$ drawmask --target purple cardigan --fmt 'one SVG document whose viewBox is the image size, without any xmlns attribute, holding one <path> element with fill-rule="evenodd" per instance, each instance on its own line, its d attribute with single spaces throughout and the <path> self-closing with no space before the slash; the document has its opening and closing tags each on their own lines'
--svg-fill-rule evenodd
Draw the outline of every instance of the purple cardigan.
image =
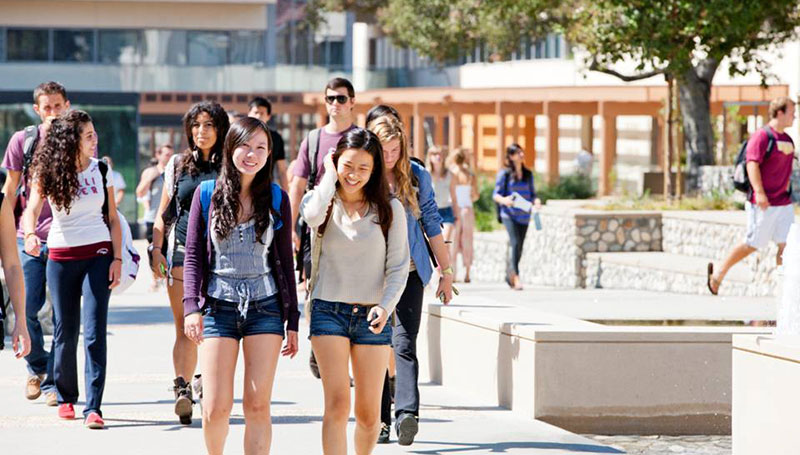
<svg viewBox="0 0 800 455">
<path fill-rule="evenodd" d="M 205 235 L 207 227 L 202 214 L 200 186 L 194 192 L 189 216 L 185 249 L 184 270 L 184 315 L 199 312 L 204 307 L 207 294 L 208 272 L 214 252 L 210 236 Z M 291 210 L 287 194 L 282 191 L 281 214 L 283 226 L 276 231 L 268 255 L 268 262 L 278 289 L 282 321 L 286 323 L 288 331 L 298 331 L 299 316 L 293 263 L 291 231 Z M 209 208 L 209 214 L 213 213 L 213 201 Z"/>
</svg>

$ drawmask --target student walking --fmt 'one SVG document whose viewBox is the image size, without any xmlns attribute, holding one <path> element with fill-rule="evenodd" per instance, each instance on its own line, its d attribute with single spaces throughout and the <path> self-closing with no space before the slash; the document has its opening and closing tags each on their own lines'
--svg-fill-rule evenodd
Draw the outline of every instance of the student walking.
<svg viewBox="0 0 800 455">
<path fill-rule="evenodd" d="M 473 240 L 475 225 L 475 215 L 473 207 L 473 203 L 478 200 L 479 195 L 477 183 L 477 176 L 472 172 L 464 149 L 455 149 L 452 159 L 453 165 L 453 178 L 455 197 L 455 206 L 458 213 L 458 220 L 455 231 L 455 240 L 452 247 L 451 259 L 454 265 L 457 263 L 457 255 L 461 253 L 465 271 L 464 283 L 471 283 L 470 272 L 474 254 Z"/>
<path fill-rule="evenodd" d="M 391 199 L 384 175 L 383 157 L 380 142 L 372 132 L 358 128 L 347 132 L 339 142 L 335 152 L 324 159 L 325 174 L 320 184 L 303 198 L 301 208 L 302 216 L 314 231 L 314 270 L 310 277 L 311 299 L 310 338 L 318 363 L 324 390 L 325 404 L 322 434 L 323 454 L 328 455 L 343 455 L 347 453 L 346 430 L 350 409 L 350 380 L 348 372 L 348 359 L 352 362 L 354 384 L 356 425 L 354 443 L 356 455 L 370 455 L 374 449 L 380 429 L 379 415 L 382 386 L 388 363 L 392 330 L 387 320 L 401 296 L 408 273 L 409 255 L 406 221 L 400 201 Z"/>
<path fill-rule="evenodd" d="M 779 97 L 771 102 L 769 108 L 770 121 L 768 125 L 754 133 L 748 141 L 746 151 L 746 173 L 751 188 L 745 206 L 747 221 L 745 241 L 733 249 L 722 264 L 719 270 L 715 272 L 713 262 L 708 263 L 707 287 L 713 295 L 717 295 L 720 287 L 728 271 L 736 264 L 758 249 L 766 247 L 771 240 L 779 246 L 776 258 L 777 265 L 781 266 L 783 252 L 790 227 L 794 221 L 794 212 L 790 194 L 792 166 L 795 155 L 795 149 L 792 139 L 784 130 L 794 125 L 795 109 L 795 102 L 786 97 Z"/>
<path fill-rule="evenodd" d="M 194 374 L 197 362 L 197 346 L 184 333 L 184 285 L 183 280 L 185 249 L 191 204 L 194 193 L 200 183 L 207 180 L 216 180 L 222 159 L 223 142 L 229 128 L 228 115 L 218 103 L 205 101 L 193 105 L 183 118 L 183 123 L 189 148 L 181 154 L 172 157 L 165 168 L 163 192 L 153 229 L 153 242 L 149 248 L 152 254 L 153 273 L 156 280 L 167 278 L 167 289 L 175 325 L 175 342 L 173 348 L 173 364 L 176 377 L 174 381 L 175 403 L 175 413 L 183 424 L 191 424 L 193 399 L 190 381 Z M 167 256 L 163 255 L 166 222 L 170 226 L 167 246 Z"/>
<path fill-rule="evenodd" d="M 172 157 L 174 150 L 171 144 L 163 144 L 157 148 L 154 154 L 155 164 L 145 169 L 142 173 L 139 183 L 136 188 L 136 195 L 138 199 L 142 199 L 144 204 L 144 219 L 146 226 L 146 237 L 149 243 L 152 243 L 152 232 L 160 202 L 162 198 L 162 193 L 164 185 L 164 173 L 167 165 Z"/>
<path fill-rule="evenodd" d="M 186 336 L 200 346 L 200 358 L 203 375 L 203 429 L 208 454 L 213 455 L 223 454 L 233 400 L 234 375 L 241 341 L 245 364 L 243 405 L 245 420 L 244 454 L 269 453 L 272 433 L 270 410 L 271 395 L 279 354 L 294 357 L 298 348 L 298 315 L 291 242 L 291 214 L 288 198 L 278 185 L 271 182 L 272 172 L 271 139 L 266 125 L 257 119 L 243 118 L 234 123 L 225 138 L 220 177 L 215 181 L 203 181 L 195 191 L 189 215 L 184 272 L 184 307 Z M 285 335 L 288 342 L 281 352 L 281 344 Z"/>
<path fill-rule="evenodd" d="M 428 150 L 426 158 L 426 167 L 431 176 L 432 183 L 435 195 L 435 200 L 443 225 L 442 229 L 445 242 L 452 242 L 458 213 L 456 202 L 456 182 L 453 178 L 453 175 L 448 168 L 448 149 L 444 146 L 434 146 Z"/>
<path fill-rule="evenodd" d="M 501 221 L 508 233 L 510 242 L 506 277 L 506 281 L 510 287 L 516 290 L 523 290 L 519 267 L 526 235 L 531 216 L 530 212 L 514 207 L 514 194 L 532 203 L 535 209 L 540 209 L 541 201 L 536 196 L 533 174 L 524 164 L 524 150 L 517 144 L 511 144 L 506 148 L 505 166 L 497 175 L 493 198 L 498 205 L 499 215 Z"/>
<path fill-rule="evenodd" d="M 384 153 L 385 176 L 391 193 L 401 201 L 405 212 L 410 259 L 410 271 L 407 275 L 402 295 L 396 309 L 392 338 L 396 367 L 396 375 L 394 399 L 396 423 L 395 428 L 400 446 L 412 444 L 418 431 L 420 394 L 418 386 L 419 364 L 417 357 L 416 341 L 421 323 L 424 288 L 431 279 L 433 271 L 430 255 L 434 256 L 440 268 L 440 277 L 436 294 L 446 305 L 452 299 L 453 272 L 447 248 L 442 237 L 441 221 L 436 204 L 430 175 L 422 165 L 410 159 L 405 131 L 399 119 L 393 115 L 385 115 L 371 121 L 367 127 L 379 137 Z M 380 434 L 381 442 L 388 442 L 391 417 L 389 408 L 391 401 L 388 373 L 384 372 L 384 393 L 382 403 L 382 429 Z"/>
<path fill-rule="evenodd" d="M 73 111 L 53 120 L 41 153 L 36 154 L 32 165 L 33 183 L 29 189 L 29 202 L 22 219 L 26 253 L 38 257 L 42 243 L 35 230 L 45 199 L 51 204 L 53 219 L 48 238 L 49 258 L 46 271 L 51 290 L 55 319 L 55 353 L 54 372 L 59 404 L 58 414 L 61 419 L 75 419 L 74 405 L 78 399 L 77 349 L 82 313 L 86 363 L 85 376 L 87 398 L 84 410 L 85 426 L 91 429 L 103 429 L 101 406 L 106 377 L 108 305 L 111 289 L 120 284 L 122 262 L 120 222 L 117 213 L 113 187 L 108 166 L 96 159 L 97 137 L 90 115 L 82 111 Z"/>
<path fill-rule="evenodd" d="M 47 292 L 46 268 L 48 260 L 48 235 L 52 221 L 51 207 L 45 200 L 34 230 L 41 243 L 39 254 L 32 256 L 25 252 L 24 232 L 19 220 L 27 205 L 28 191 L 31 173 L 29 167 L 33 157 L 43 147 L 48 130 L 53 119 L 69 110 L 70 105 L 65 88 L 60 83 L 50 81 L 36 87 L 33 93 L 33 109 L 42 122 L 38 127 L 33 125 L 15 133 L 9 142 L 2 165 L 7 171 L 7 176 L 2 192 L 7 195 L 6 202 L 10 204 L 17 227 L 17 245 L 22 266 L 25 289 L 25 318 L 30 337 L 30 352 L 26 357 L 28 372 L 25 387 L 25 397 L 33 401 L 43 394 L 48 406 L 57 406 L 58 402 L 53 375 L 54 341 L 49 352 L 45 350 L 43 330 L 38 315 L 46 301 Z"/>
<path fill-rule="evenodd" d="M 284 141 L 281 135 L 276 130 L 269 128 L 272 144 L 272 150 L 271 155 L 274 166 L 272 169 L 272 174 L 273 182 L 278 183 L 283 190 L 288 191 L 287 162 Z M 248 117 L 259 119 L 269 127 L 268 123 L 272 117 L 272 105 L 266 98 L 260 97 L 255 97 L 250 101 L 249 106 Z"/>
</svg>

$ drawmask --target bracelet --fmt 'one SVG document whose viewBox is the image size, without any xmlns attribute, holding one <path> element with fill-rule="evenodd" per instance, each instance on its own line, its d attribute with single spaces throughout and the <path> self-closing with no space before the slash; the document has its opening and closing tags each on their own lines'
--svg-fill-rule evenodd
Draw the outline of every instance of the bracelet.
<svg viewBox="0 0 800 455">
<path fill-rule="evenodd" d="M 163 249 L 160 247 L 152 247 L 151 250 L 153 251 L 157 250 L 161 251 Z"/>
<path fill-rule="evenodd" d="M 451 265 L 446 268 L 441 270 L 442 275 L 446 274 L 453 275 L 454 271 Z"/>
<path fill-rule="evenodd" d="M 119 257 L 115 257 L 112 262 L 114 261 L 118 261 L 123 262 L 123 259 Z"/>
</svg>

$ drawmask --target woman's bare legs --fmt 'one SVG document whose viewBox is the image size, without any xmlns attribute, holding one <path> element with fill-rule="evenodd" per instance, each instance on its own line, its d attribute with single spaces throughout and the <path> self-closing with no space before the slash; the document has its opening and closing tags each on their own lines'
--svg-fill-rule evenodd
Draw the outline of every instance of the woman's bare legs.
<svg viewBox="0 0 800 455">
<path fill-rule="evenodd" d="M 229 427 L 229 420 L 233 402 L 233 382 L 235 369 L 238 356 L 239 343 L 236 339 L 216 337 L 204 339 L 201 345 L 201 371 L 203 371 L 203 410 L 202 422 L 204 438 L 209 455 L 222 455 Z"/>
<path fill-rule="evenodd" d="M 312 336 L 311 342 L 319 367 L 323 387 L 325 403 L 322 430 L 323 455 L 347 455 L 347 441 L 346 428 L 350 412 L 350 379 L 349 372 L 350 342 L 347 338 L 336 336 Z M 386 371 L 384 367 L 380 372 L 382 378 Z"/>
<path fill-rule="evenodd" d="M 474 254 L 473 237 L 474 237 L 475 219 L 474 210 L 471 208 L 465 208 L 461 210 L 461 215 L 460 219 L 464 221 L 460 230 L 460 247 L 465 269 L 465 282 L 470 282 L 470 272 Z"/>
<path fill-rule="evenodd" d="M 355 385 L 355 412 L 356 426 L 354 438 L 355 455 L 370 455 L 375 448 L 381 425 L 380 418 L 381 399 L 386 369 L 388 364 L 390 351 L 389 346 L 361 345 L 353 345 L 351 349 L 353 370 Z"/>
<path fill-rule="evenodd" d="M 270 453 L 272 430 L 270 409 L 272 392 L 282 339 L 281 335 L 266 334 L 244 337 L 242 344 L 245 363 L 243 405 L 245 420 L 244 455 L 261 455 Z"/>
<path fill-rule="evenodd" d="M 194 374 L 197 363 L 197 346 L 184 333 L 183 281 L 183 267 L 174 267 L 172 270 L 172 285 L 168 284 L 167 289 L 171 309 L 173 314 L 175 329 L 175 341 L 173 347 L 173 364 L 176 377 L 179 376 L 190 382 Z"/>
</svg>

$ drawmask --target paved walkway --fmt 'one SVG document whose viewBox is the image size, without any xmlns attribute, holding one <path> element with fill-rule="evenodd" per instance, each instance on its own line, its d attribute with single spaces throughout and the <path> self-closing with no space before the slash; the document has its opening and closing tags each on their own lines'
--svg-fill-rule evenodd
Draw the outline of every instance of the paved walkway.
<svg viewBox="0 0 800 455">
<path fill-rule="evenodd" d="M 137 284 L 123 295 L 112 299 L 109 324 L 109 369 L 103 408 L 108 428 L 102 432 L 83 429 L 80 420 L 66 422 L 57 420 L 55 408 L 46 407 L 42 399 L 30 403 L 23 397 L 24 362 L 15 360 L 7 350 L 0 354 L 0 438 L 3 453 L 16 454 L 201 454 L 205 453 L 199 419 L 190 428 L 178 425 L 172 411 L 172 393 L 169 389 L 172 380 L 171 351 L 173 334 L 172 321 L 164 292 L 147 293 L 150 281 L 144 269 Z M 442 387 L 428 384 L 421 386 L 423 399 L 421 430 L 413 447 L 402 448 L 395 444 L 379 446 L 375 455 L 411 453 L 420 454 L 545 454 L 549 455 L 624 452 L 588 438 L 572 434 L 544 423 L 520 417 L 506 410 L 476 401 L 468 396 L 451 394 Z M 322 391 L 320 383 L 310 375 L 306 366 L 308 355 L 307 327 L 301 325 L 301 352 L 295 360 L 282 359 L 279 364 L 273 402 L 273 454 L 321 454 Z M 241 454 L 244 425 L 241 400 L 241 367 L 236 380 L 236 402 L 233 412 L 227 454 Z M 82 372 L 83 357 L 80 349 L 79 367 Z M 79 414 L 82 409 L 82 402 L 75 408 Z"/>
</svg>

